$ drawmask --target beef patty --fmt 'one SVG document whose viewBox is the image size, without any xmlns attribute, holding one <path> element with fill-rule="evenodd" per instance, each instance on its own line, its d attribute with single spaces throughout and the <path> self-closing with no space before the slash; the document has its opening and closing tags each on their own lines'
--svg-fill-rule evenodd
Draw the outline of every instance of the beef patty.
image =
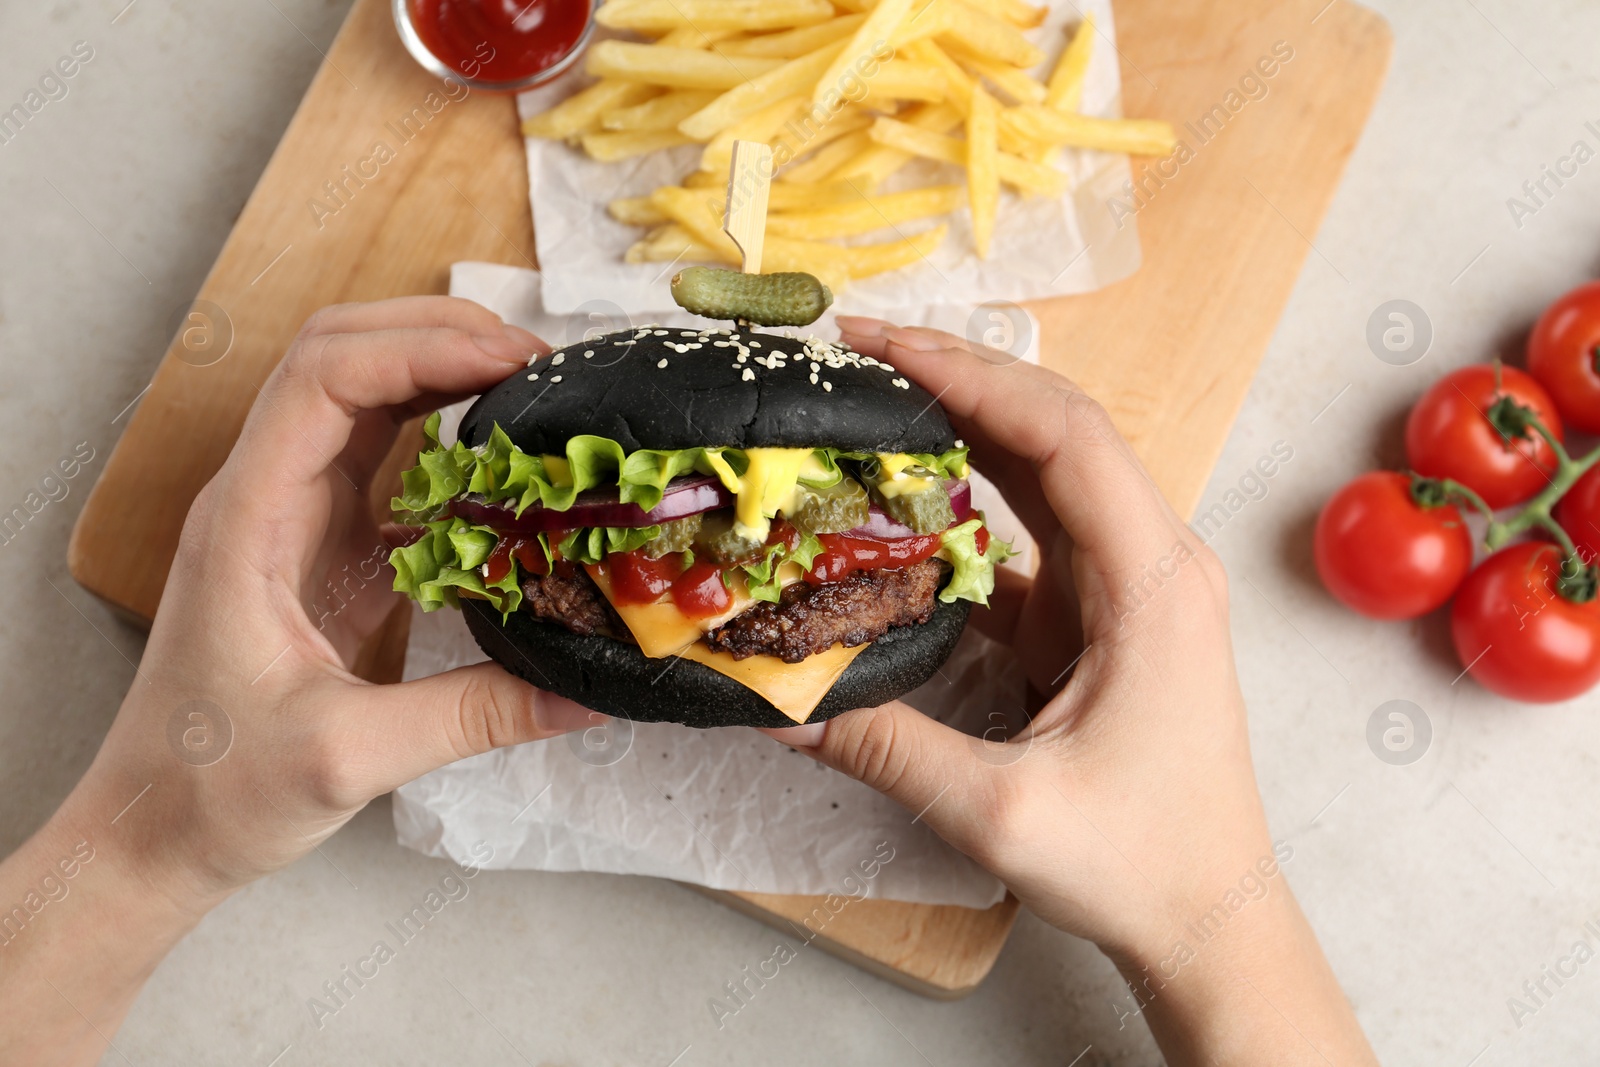
<svg viewBox="0 0 1600 1067">
<path fill-rule="evenodd" d="M 557 562 L 550 575 L 528 575 L 522 583 L 523 599 L 520 610 L 546 621 L 557 623 L 582 636 L 603 635 L 631 642 L 632 637 L 613 607 L 584 569 L 569 562 Z"/>
<path fill-rule="evenodd" d="M 757 654 L 773 655 L 793 664 L 839 643 L 851 648 L 878 639 L 892 627 L 926 622 L 932 614 L 942 572 L 939 562 L 929 559 L 904 568 L 857 571 L 840 580 L 814 586 L 802 580 L 784 588 L 779 603 L 760 603 L 705 636 L 710 648 L 731 653 L 738 660 Z"/>
<path fill-rule="evenodd" d="M 930 559 L 904 568 L 858 571 L 838 581 L 817 586 L 801 581 L 785 587 L 778 603 L 759 603 L 705 636 L 706 644 L 740 659 L 759 654 L 772 655 L 792 664 L 840 643 L 850 648 L 878 639 L 892 627 L 924 623 L 931 617 L 942 578 L 941 563 Z M 551 575 L 526 577 L 521 610 L 585 636 L 598 634 L 633 643 L 632 636 L 588 574 L 581 568 L 559 564 Z"/>
</svg>

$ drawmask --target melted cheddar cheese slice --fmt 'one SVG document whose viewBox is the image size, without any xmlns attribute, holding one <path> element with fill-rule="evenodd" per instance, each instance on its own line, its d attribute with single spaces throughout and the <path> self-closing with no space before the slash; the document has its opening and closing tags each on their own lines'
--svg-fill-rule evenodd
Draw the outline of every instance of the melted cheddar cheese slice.
<svg viewBox="0 0 1600 1067">
<path fill-rule="evenodd" d="M 690 619 L 681 613 L 668 595 L 648 604 L 621 604 L 613 597 L 609 577 L 602 567 L 585 567 L 648 658 L 676 656 L 703 664 L 761 695 L 798 724 L 803 724 L 837 680 L 867 645 L 848 648 L 838 645 L 791 665 L 774 656 L 756 655 L 737 661 L 731 654 L 713 650 L 701 641 L 703 635 L 749 609 L 755 603 L 741 581 L 732 586 L 733 603 L 725 613 L 704 619 Z M 787 585 L 803 576 L 798 566 L 788 562 L 780 572 L 780 584 Z"/>
<path fill-rule="evenodd" d="M 714 650 L 699 641 L 679 651 L 679 657 L 700 663 L 729 677 L 762 696 L 798 724 L 803 724 L 855 658 L 869 647 L 866 643 L 849 649 L 837 644 L 796 664 L 789 664 L 774 656 L 755 655 L 736 661 L 731 654 Z"/>
</svg>

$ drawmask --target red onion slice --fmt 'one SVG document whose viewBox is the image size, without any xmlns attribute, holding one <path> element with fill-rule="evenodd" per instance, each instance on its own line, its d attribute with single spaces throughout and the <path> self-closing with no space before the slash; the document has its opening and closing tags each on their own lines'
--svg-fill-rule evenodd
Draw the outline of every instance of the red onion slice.
<svg viewBox="0 0 1600 1067">
<path fill-rule="evenodd" d="M 867 523 L 843 532 L 843 536 L 889 541 L 920 536 L 914 529 L 893 519 L 876 504 L 871 504 Z M 966 480 L 946 480 L 943 485 L 950 497 L 957 524 L 966 521 L 973 514 L 970 486 Z"/>
<path fill-rule="evenodd" d="M 451 506 L 452 513 L 471 522 L 512 533 L 532 534 L 598 526 L 640 527 L 653 525 L 733 505 L 734 497 L 713 474 L 678 477 L 670 481 L 658 506 L 646 512 L 637 505 L 620 503 L 617 489 L 592 489 L 579 494 L 570 509 L 558 512 L 536 503 L 517 517 L 509 503 L 488 503 L 468 498 L 457 499 Z M 893 519 L 876 504 L 872 504 L 867 522 L 844 533 L 848 536 L 888 541 L 920 536 L 913 529 Z M 966 480 L 945 480 L 957 524 L 972 516 L 970 485 Z"/>
<path fill-rule="evenodd" d="M 676 478 L 669 482 L 660 503 L 648 512 L 633 503 L 620 503 L 618 490 L 614 488 L 588 490 L 579 494 L 569 509 L 560 512 L 535 503 L 517 517 L 510 503 L 488 503 L 462 498 L 452 502 L 452 513 L 469 521 L 509 532 L 533 534 L 599 526 L 640 527 L 653 525 L 731 505 L 734 499 L 715 475 L 694 475 Z"/>
</svg>

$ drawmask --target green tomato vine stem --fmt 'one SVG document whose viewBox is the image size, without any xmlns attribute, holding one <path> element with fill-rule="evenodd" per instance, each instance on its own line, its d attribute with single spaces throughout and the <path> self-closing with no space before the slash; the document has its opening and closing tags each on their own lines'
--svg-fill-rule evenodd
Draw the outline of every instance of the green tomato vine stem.
<svg viewBox="0 0 1600 1067">
<path fill-rule="evenodd" d="M 1595 598 L 1600 582 L 1600 572 L 1594 564 L 1582 558 L 1570 536 L 1553 517 L 1552 508 L 1589 469 L 1600 463 L 1600 446 L 1575 460 L 1533 411 L 1519 407 L 1516 415 L 1522 426 L 1539 434 L 1549 446 L 1557 461 L 1557 467 L 1544 488 L 1511 517 L 1501 521 L 1478 493 L 1461 483 L 1448 479 L 1429 479 L 1413 474 L 1412 497 L 1420 506 L 1428 507 L 1447 502 L 1465 503 L 1484 516 L 1487 525 L 1483 544 L 1490 552 L 1497 551 L 1514 539 L 1537 528 L 1550 535 L 1563 550 L 1564 559 L 1556 586 L 1561 596 L 1575 603 L 1583 603 Z M 1494 417 L 1490 421 L 1511 441 Z"/>
</svg>

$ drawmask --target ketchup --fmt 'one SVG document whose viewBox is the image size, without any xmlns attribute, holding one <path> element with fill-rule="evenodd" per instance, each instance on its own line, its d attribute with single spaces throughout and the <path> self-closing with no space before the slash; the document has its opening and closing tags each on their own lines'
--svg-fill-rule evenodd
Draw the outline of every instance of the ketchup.
<svg viewBox="0 0 1600 1067">
<path fill-rule="evenodd" d="M 722 614 L 732 606 L 732 594 L 723 580 L 721 567 L 706 560 L 693 564 L 674 581 L 672 588 L 673 599 L 681 613 L 690 618 L 705 618 Z"/>
<path fill-rule="evenodd" d="M 611 594 L 618 602 L 631 604 L 654 603 L 670 591 L 673 601 L 681 613 L 690 618 L 704 618 L 719 615 L 732 606 L 732 594 L 723 580 L 723 568 L 709 561 L 698 561 L 685 569 L 682 554 L 672 553 L 657 559 L 651 559 L 641 550 L 608 556 L 605 564 L 610 580 Z"/>
<path fill-rule="evenodd" d="M 492 585 L 503 580 L 510 571 L 513 558 L 527 574 L 542 575 L 550 574 L 549 562 L 542 547 L 536 537 L 523 537 L 511 534 L 503 534 L 499 539 L 485 562 L 487 584 Z"/>
<path fill-rule="evenodd" d="M 592 7 L 589 0 L 408 0 L 412 24 L 426 48 L 439 60 L 469 79 L 497 82 L 519 81 L 552 67 L 570 54 L 585 32 Z"/>
<path fill-rule="evenodd" d="M 854 571 L 904 567 L 928 559 L 938 551 L 941 543 L 941 534 L 933 534 L 886 541 L 849 537 L 837 534 L 826 534 L 819 537 L 824 550 L 815 559 L 805 578 L 813 586 L 842 579 Z"/>
<path fill-rule="evenodd" d="M 609 573 L 612 594 L 620 602 L 634 604 L 654 602 L 672 587 L 674 581 L 683 571 L 682 555 L 669 554 L 657 559 L 650 559 L 641 549 L 629 552 L 613 554 L 606 557 L 605 564 Z"/>
</svg>

